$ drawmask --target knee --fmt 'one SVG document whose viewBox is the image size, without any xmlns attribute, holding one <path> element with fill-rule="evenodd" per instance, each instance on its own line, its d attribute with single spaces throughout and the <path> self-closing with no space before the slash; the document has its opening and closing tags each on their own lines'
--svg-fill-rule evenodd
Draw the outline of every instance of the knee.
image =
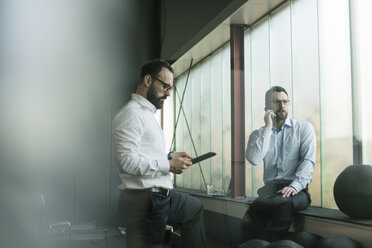
<svg viewBox="0 0 372 248">
<path fill-rule="evenodd" d="M 195 208 L 197 211 L 197 212 L 202 214 L 204 210 L 204 207 L 201 201 L 199 200 L 198 199 L 195 203 Z"/>
<path fill-rule="evenodd" d="M 195 198 L 193 200 L 192 208 L 195 216 L 198 218 L 202 216 L 204 211 L 204 207 L 201 201 Z"/>
</svg>

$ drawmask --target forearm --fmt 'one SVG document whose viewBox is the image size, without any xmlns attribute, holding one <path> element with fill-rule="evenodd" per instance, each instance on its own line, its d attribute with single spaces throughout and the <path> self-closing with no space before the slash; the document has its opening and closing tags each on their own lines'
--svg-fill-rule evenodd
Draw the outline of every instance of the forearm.
<svg viewBox="0 0 372 248">
<path fill-rule="evenodd" d="M 255 131 L 250 135 L 246 151 L 246 157 L 249 162 L 253 165 L 257 165 L 262 161 L 266 154 L 268 150 L 270 143 L 270 139 L 272 132 L 272 131 L 265 128 L 261 128 L 261 129 Z"/>
<path fill-rule="evenodd" d="M 301 131 L 301 143 L 300 156 L 302 159 L 302 161 L 298 167 L 295 174 L 295 178 L 291 184 L 291 186 L 295 188 L 299 191 L 305 188 L 312 180 L 312 176 L 311 176 L 315 166 L 316 154 L 316 137 L 315 132 L 311 124 L 307 123 Z"/>
<path fill-rule="evenodd" d="M 297 193 L 298 192 L 304 189 L 307 185 L 311 183 L 312 179 L 312 171 L 313 173 L 315 163 L 313 161 L 305 159 L 299 166 L 295 174 L 295 179 L 291 182 L 290 186 L 296 189 Z"/>
</svg>

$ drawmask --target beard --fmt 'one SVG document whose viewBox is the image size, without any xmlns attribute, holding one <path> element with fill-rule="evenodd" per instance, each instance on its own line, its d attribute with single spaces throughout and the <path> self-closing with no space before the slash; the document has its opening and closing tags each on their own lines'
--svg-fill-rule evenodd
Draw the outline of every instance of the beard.
<svg viewBox="0 0 372 248">
<path fill-rule="evenodd" d="M 278 110 L 280 111 L 278 111 L 274 114 L 276 114 L 276 119 L 282 121 L 286 120 L 288 116 L 288 112 L 284 110 L 282 111 Z"/>
<path fill-rule="evenodd" d="M 157 109 L 161 109 L 163 106 L 164 101 L 161 101 L 161 99 L 166 99 L 166 96 L 160 97 L 159 98 L 156 94 L 156 91 L 153 86 L 153 84 L 152 84 L 147 94 L 147 100 L 151 102 L 156 108 Z"/>
</svg>

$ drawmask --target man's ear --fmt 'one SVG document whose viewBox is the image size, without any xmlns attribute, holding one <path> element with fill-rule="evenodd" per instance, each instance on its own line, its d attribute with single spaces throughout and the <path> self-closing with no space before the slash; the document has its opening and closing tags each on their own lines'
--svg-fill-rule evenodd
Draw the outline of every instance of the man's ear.
<svg viewBox="0 0 372 248">
<path fill-rule="evenodd" d="M 147 74 L 147 76 L 146 74 L 143 80 L 144 85 L 148 88 L 149 88 L 152 82 L 152 80 L 151 75 Z"/>
</svg>

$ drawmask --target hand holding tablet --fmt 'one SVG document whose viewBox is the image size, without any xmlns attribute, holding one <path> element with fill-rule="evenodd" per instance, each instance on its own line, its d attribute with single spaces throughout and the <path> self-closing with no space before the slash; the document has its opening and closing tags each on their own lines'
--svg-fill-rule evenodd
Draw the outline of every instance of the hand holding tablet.
<svg viewBox="0 0 372 248">
<path fill-rule="evenodd" d="M 213 152 L 209 152 L 207 153 L 192 159 L 191 161 L 193 165 L 194 164 L 200 162 L 211 157 L 215 156 L 217 154 Z"/>
</svg>

